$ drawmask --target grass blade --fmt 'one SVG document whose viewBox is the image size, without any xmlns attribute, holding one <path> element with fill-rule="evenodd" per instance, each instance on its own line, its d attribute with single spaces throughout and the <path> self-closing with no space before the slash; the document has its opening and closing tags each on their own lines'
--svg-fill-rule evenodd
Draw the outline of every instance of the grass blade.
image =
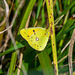
<svg viewBox="0 0 75 75">
<path fill-rule="evenodd" d="M 43 70 L 44 75 L 54 75 L 54 73 L 51 61 L 45 49 L 44 51 L 43 51 L 40 53 L 38 55 L 39 60 Z"/>
<path fill-rule="evenodd" d="M 55 75 L 58 75 L 58 71 L 57 58 L 56 47 L 55 34 L 54 22 L 53 11 L 53 2 L 52 1 L 54 0 L 46 0 L 47 9 L 49 22 L 49 27 L 51 35 L 51 41 L 52 45 L 53 57 L 55 70 Z"/>
</svg>

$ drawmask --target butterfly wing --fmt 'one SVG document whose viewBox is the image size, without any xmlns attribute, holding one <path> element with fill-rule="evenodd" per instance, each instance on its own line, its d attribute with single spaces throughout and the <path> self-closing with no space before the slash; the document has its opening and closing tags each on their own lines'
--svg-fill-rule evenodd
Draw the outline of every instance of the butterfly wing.
<svg viewBox="0 0 75 75">
<path fill-rule="evenodd" d="M 28 41 L 31 36 L 32 35 L 38 31 L 41 31 L 45 29 L 41 27 L 34 27 L 32 28 L 26 28 L 25 30 L 25 28 L 21 30 L 20 29 L 20 33 L 23 38 Z"/>
<path fill-rule="evenodd" d="M 46 47 L 49 37 L 50 34 L 49 33 L 46 29 L 43 29 L 40 31 L 35 32 L 33 35 L 32 34 L 28 41 L 29 45 L 36 50 L 41 51 Z"/>
</svg>

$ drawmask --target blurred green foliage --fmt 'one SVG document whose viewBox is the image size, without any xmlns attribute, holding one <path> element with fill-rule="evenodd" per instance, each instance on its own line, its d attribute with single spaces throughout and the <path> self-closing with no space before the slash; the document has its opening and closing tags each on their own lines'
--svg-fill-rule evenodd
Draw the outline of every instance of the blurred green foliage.
<svg viewBox="0 0 75 75">
<path fill-rule="evenodd" d="M 27 27 L 34 27 L 34 25 L 37 19 L 37 27 L 45 27 L 45 29 L 48 25 L 48 16 L 47 12 L 46 3 L 43 7 L 43 2 L 45 1 L 41 0 L 25 0 L 24 6 L 19 10 L 17 19 L 16 19 L 13 27 L 12 28 L 12 32 L 17 43 L 16 42 L 17 47 L 21 54 L 22 53 L 23 53 L 22 66 L 21 70 L 20 75 L 24 75 L 23 72 L 25 72 L 29 75 L 46 75 L 47 72 L 47 74 L 48 75 L 50 74 L 48 73 L 54 72 L 53 69 L 54 69 L 52 64 L 51 64 L 53 60 L 52 51 L 51 42 L 48 42 L 47 46 L 43 52 L 38 52 L 36 51 L 28 45 L 27 41 L 26 41 L 20 36 L 19 31 L 23 28 L 25 27 L 27 21 L 31 11 L 30 21 L 29 22 L 29 26 Z M 63 53 L 61 53 L 61 51 L 63 48 L 71 38 L 73 30 L 74 30 L 75 26 L 75 17 L 71 16 L 75 14 L 75 0 L 56 0 L 56 1 L 53 7 L 54 13 L 54 19 L 58 21 L 57 19 L 61 16 L 64 15 L 63 18 L 59 19 L 59 21 L 57 25 L 55 25 L 56 39 L 56 44 L 58 56 L 58 61 L 64 57 L 64 56 L 68 54 L 69 46 L 65 49 Z M 2 64 L 2 68 L 0 70 L 0 75 L 6 75 L 8 71 L 10 64 L 12 53 L 15 52 L 15 49 L 11 42 L 13 41 L 9 40 L 8 44 L 7 42 L 7 47 L 5 51 L 0 53 L 0 67 Z M 68 59 L 69 58 L 66 58 L 58 64 L 59 70 L 59 74 L 67 73 L 68 71 L 68 74 L 65 75 L 68 75 L 69 74 L 69 69 L 68 65 L 66 67 L 62 67 L 67 64 L 68 64 Z M 19 1 L 21 0 L 14 0 L 14 5 L 10 14 L 9 19 L 10 24 L 12 20 L 12 18 L 14 15 L 18 7 L 20 2 Z M 16 65 L 20 64 L 19 63 L 19 60 L 14 55 L 14 58 L 12 56 L 13 62 L 11 63 L 13 63 L 15 59 L 15 63 L 17 64 L 14 64 L 16 67 L 14 68 L 13 69 L 14 75 L 18 74 L 17 73 L 18 68 L 17 67 Z M 1 48 L 5 41 L 5 36 L 7 35 L 6 31 L 3 35 L 3 38 L 0 39 L 1 40 L 0 44 L 1 44 L 0 48 Z M 5 11 L 5 7 L 2 0 L 0 2 L 0 7 L 4 9 Z M 75 55 L 74 57 L 75 51 L 75 45 L 74 43 L 73 54 L 73 60 L 72 58 L 73 62 L 75 59 Z M 10 9 L 11 7 L 12 0 L 7 0 L 9 7 Z M 2 13 L 1 15 L 2 12 L 0 10 L 0 22 L 2 22 L 3 18 L 2 16 L 1 18 Z M 67 17 L 68 17 L 65 24 L 64 25 L 66 15 Z M 41 54 L 42 55 L 41 58 L 36 56 Z M 5 56 L 3 62 L 1 62 L 3 56 Z M 73 71 L 75 71 L 75 67 L 73 67 Z M 47 71 L 45 69 L 45 68 L 50 69 Z M 67 15 L 67 14 L 69 10 L 69 14 Z M 61 46 L 59 46 L 60 44 L 61 42 Z M 63 40 L 63 42 L 60 41 Z M 42 71 L 45 70 L 45 72 Z M 4 12 L 3 13 L 4 15 Z"/>
</svg>

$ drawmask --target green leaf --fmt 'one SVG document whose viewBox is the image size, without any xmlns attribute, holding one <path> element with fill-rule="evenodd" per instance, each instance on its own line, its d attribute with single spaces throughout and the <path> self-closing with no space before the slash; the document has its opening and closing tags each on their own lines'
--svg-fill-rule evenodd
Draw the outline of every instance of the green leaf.
<svg viewBox="0 0 75 75">
<path fill-rule="evenodd" d="M 14 45 L 13 47 L 9 48 L 9 49 L 2 53 L 0 53 L 0 57 L 7 54 L 12 52 L 15 51 Z M 23 47 L 26 46 L 25 41 L 21 41 L 23 42 L 17 44 L 17 47 L 18 49 Z M 23 44 L 24 42 L 24 46 Z"/>
<path fill-rule="evenodd" d="M 30 0 L 30 1 L 26 10 L 24 14 L 24 16 L 22 20 L 21 25 L 20 25 L 18 33 L 19 33 L 20 30 L 25 27 L 28 17 L 30 13 L 31 12 L 34 5 L 36 1 L 37 0 Z"/>
<path fill-rule="evenodd" d="M 46 51 L 46 50 L 43 51 L 38 54 L 39 61 L 43 70 L 44 75 L 54 75 L 54 71 L 52 65 L 50 58 Z"/>
<path fill-rule="evenodd" d="M 37 20 L 40 13 L 41 8 L 43 3 L 43 0 L 38 0 L 38 6 L 36 18 Z"/>
<path fill-rule="evenodd" d="M 57 35 L 56 37 L 56 41 L 60 41 L 58 40 L 62 39 L 63 33 L 69 29 L 73 24 L 75 21 L 75 20 L 73 20 L 69 19 L 60 31 Z"/>
<path fill-rule="evenodd" d="M 64 14 L 65 15 L 73 6 L 74 4 L 75 6 L 75 1 L 73 1 L 70 3 L 71 4 L 67 6 L 61 14 L 60 16 Z"/>
</svg>

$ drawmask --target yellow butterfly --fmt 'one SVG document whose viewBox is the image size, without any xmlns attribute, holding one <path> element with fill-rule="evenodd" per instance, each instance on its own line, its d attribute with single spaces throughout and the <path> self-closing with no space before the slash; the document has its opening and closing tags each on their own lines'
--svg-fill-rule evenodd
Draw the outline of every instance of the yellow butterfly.
<svg viewBox="0 0 75 75">
<path fill-rule="evenodd" d="M 46 47 L 50 34 L 48 30 L 44 28 L 40 27 L 31 27 L 33 28 L 29 28 L 25 29 L 25 28 L 21 30 L 20 31 L 21 36 L 28 42 L 30 46 L 36 50 L 40 51 L 44 50 L 45 46 Z"/>
</svg>

